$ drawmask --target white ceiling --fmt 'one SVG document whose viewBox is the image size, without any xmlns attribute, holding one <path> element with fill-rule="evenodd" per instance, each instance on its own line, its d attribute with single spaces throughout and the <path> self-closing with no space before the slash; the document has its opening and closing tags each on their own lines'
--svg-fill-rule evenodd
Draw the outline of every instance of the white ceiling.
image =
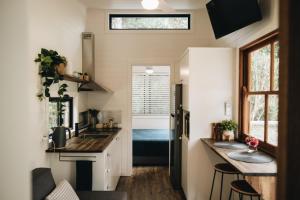
<svg viewBox="0 0 300 200">
<path fill-rule="evenodd" d="M 141 5 L 141 0 L 78 0 L 81 2 L 87 7 L 89 8 L 110 9 L 121 9 L 125 10 L 138 9 L 143 9 Z M 206 7 L 205 6 L 206 2 L 210 1 L 208 0 L 164 0 L 173 8 L 179 10 L 197 9 Z"/>
</svg>

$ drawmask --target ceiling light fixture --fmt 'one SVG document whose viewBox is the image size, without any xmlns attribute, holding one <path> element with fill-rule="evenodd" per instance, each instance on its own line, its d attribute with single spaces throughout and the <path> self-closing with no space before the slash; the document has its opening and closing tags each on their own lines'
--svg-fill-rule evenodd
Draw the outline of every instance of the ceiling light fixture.
<svg viewBox="0 0 300 200">
<path fill-rule="evenodd" d="M 159 4 L 159 0 L 142 0 L 141 5 L 142 3 L 143 8 L 149 10 L 153 10 L 157 8 L 158 8 Z"/>
<path fill-rule="evenodd" d="M 145 72 L 148 74 L 153 74 L 154 72 L 153 68 L 151 67 L 146 67 Z"/>
</svg>

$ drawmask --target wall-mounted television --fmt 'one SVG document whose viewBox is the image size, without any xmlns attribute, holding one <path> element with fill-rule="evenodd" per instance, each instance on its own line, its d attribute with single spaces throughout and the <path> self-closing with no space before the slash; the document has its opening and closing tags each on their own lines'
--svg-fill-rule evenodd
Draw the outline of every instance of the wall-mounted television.
<svg viewBox="0 0 300 200">
<path fill-rule="evenodd" d="M 260 8 L 257 0 L 212 0 L 206 4 L 207 9 L 216 39 L 220 38 L 228 34 L 240 29 L 253 23 L 262 20 L 262 16 Z"/>
</svg>

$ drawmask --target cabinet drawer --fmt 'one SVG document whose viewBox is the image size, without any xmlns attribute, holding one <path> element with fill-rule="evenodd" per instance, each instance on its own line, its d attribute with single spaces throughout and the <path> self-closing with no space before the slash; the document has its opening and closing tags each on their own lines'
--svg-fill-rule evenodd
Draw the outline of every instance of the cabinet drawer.
<svg viewBox="0 0 300 200">
<path fill-rule="evenodd" d="M 97 158 L 97 155 L 93 154 L 79 153 L 59 153 L 59 161 L 78 161 L 76 160 L 85 161 L 91 161 L 96 162 Z"/>
</svg>

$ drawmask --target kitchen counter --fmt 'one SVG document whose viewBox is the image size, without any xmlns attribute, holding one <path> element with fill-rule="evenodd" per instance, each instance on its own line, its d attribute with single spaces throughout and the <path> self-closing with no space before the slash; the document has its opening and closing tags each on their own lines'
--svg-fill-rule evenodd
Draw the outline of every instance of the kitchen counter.
<svg viewBox="0 0 300 200">
<path fill-rule="evenodd" d="M 200 140 L 222 158 L 235 167 L 241 174 L 245 176 L 245 180 L 258 192 L 262 195 L 262 199 L 275 200 L 276 198 L 276 182 L 277 170 L 277 166 L 275 158 L 272 162 L 268 163 L 248 163 L 234 160 L 228 157 L 227 153 L 241 151 L 246 151 L 244 150 L 237 150 L 221 148 L 214 146 L 215 140 L 211 139 L 206 139 L 207 138 Z"/>
<path fill-rule="evenodd" d="M 58 149 L 50 148 L 45 151 L 48 153 L 54 153 L 58 152 L 65 153 L 102 153 L 106 148 L 113 140 L 118 133 L 122 129 L 118 128 L 113 128 L 115 129 L 93 129 L 82 132 L 79 135 L 79 137 L 72 137 L 71 139 L 67 140 L 66 146 L 63 148 Z"/>
<path fill-rule="evenodd" d="M 202 141 L 216 153 L 225 160 L 233 166 L 240 171 L 240 173 L 246 176 L 276 176 L 277 174 L 277 164 L 275 158 L 272 162 L 266 163 L 248 163 L 240 161 L 232 160 L 234 159 L 229 158 L 227 154 L 231 152 L 237 151 L 241 151 L 242 150 L 237 150 L 229 149 L 219 148 L 215 146 L 214 145 L 215 140 L 211 139 L 201 139 Z"/>
</svg>

